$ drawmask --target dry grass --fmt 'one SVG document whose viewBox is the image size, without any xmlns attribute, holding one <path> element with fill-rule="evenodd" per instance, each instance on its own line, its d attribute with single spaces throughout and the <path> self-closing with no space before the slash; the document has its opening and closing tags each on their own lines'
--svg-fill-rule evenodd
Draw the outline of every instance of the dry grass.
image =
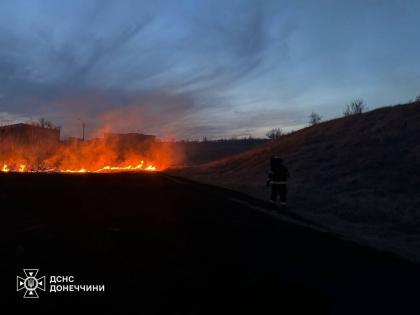
<svg viewBox="0 0 420 315">
<path fill-rule="evenodd" d="M 266 199 L 265 180 L 269 165 L 269 156 L 278 155 L 283 156 L 292 176 L 289 187 L 291 210 L 295 211 L 324 223 L 337 232 L 355 239 L 373 240 L 373 242 L 404 255 L 420 258 L 420 102 L 406 104 L 378 109 L 362 114 L 345 117 L 325 122 L 301 130 L 241 154 L 200 166 L 171 170 L 174 174 L 248 193 L 256 197 Z"/>
</svg>

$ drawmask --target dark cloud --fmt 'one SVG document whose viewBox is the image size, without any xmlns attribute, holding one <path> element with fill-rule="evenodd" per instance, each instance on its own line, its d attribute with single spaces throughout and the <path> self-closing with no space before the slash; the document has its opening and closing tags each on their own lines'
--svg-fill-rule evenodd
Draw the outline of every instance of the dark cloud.
<svg viewBox="0 0 420 315">
<path fill-rule="evenodd" d="M 185 119 L 208 105 L 214 107 L 225 105 L 222 98 L 214 94 L 243 79 L 260 65 L 265 44 L 264 15 L 262 5 L 246 6 L 244 14 L 239 17 L 231 11 L 228 19 L 214 19 L 212 15 L 189 15 L 186 9 L 170 19 L 183 20 L 186 26 L 179 29 L 180 34 L 171 38 L 169 43 L 160 41 L 160 32 L 164 33 L 167 24 L 155 9 L 142 16 L 134 11 L 126 23 L 117 19 L 116 25 L 104 26 L 107 14 L 115 8 L 115 4 L 98 2 L 92 6 L 82 7 L 76 20 L 70 23 L 71 31 L 57 36 L 56 31 L 38 24 L 33 33 L 18 33 L 13 31 L 13 27 L 4 29 L 0 34 L 0 45 L 9 49 L 0 49 L 0 84 L 3 97 L 0 101 L 3 111 L 45 116 L 56 120 L 67 127 L 69 134 L 73 129 L 69 123 L 76 116 L 89 120 L 93 128 L 102 122 L 97 120 L 109 111 L 127 113 L 134 108 L 137 114 L 141 113 L 142 128 L 156 132 L 177 129 L 177 134 L 187 135 L 188 125 L 194 123 Z M 212 9 L 220 11 L 220 3 Z M 159 126 L 159 130 L 153 130 L 152 125 Z M 181 73 L 177 69 L 181 66 L 185 68 Z M 159 51 L 159 46 L 165 53 Z M 130 128 L 139 128 L 135 125 Z"/>
</svg>

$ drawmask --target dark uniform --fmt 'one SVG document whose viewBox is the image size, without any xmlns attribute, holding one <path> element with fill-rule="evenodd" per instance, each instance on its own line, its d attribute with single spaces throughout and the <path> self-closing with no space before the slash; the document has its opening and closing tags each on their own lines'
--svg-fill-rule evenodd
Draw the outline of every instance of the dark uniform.
<svg viewBox="0 0 420 315">
<path fill-rule="evenodd" d="M 277 196 L 278 194 L 280 197 L 280 203 L 283 207 L 287 205 L 287 181 L 290 177 L 288 169 L 283 165 L 282 160 L 278 157 L 272 157 L 270 165 L 271 170 L 268 176 L 267 185 L 271 185 L 271 196 L 270 198 L 272 202 L 276 202 Z"/>
</svg>

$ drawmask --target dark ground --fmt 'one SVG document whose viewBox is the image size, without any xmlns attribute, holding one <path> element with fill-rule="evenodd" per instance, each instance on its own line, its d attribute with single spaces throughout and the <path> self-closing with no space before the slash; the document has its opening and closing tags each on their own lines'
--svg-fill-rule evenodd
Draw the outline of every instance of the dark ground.
<svg viewBox="0 0 420 315">
<path fill-rule="evenodd" d="M 247 206 L 243 202 L 267 209 L 267 204 L 238 193 L 198 184 L 156 173 L 141 174 L 93 174 L 85 175 L 37 174 L 0 174 L 1 236 L 1 306 L 11 303 L 16 307 L 32 313 L 38 309 L 43 312 L 83 311 L 126 313 L 131 310 L 139 314 L 286 314 L 295 313 L 314 314 L 318 313 L 349 314 L 419 314 L 420 266 L 387 254 L 340 240 L 331 235 L 288 223 Z M 22 299 L 22 292 L 15 292 L 17 274 L 22 275 L 22 268 L 40 268 L 40 275 L 73 275 L 78 284 L 106 284 L 106 293 L 55 293 L 41 292 L 38 300 Z"/>
</svg>

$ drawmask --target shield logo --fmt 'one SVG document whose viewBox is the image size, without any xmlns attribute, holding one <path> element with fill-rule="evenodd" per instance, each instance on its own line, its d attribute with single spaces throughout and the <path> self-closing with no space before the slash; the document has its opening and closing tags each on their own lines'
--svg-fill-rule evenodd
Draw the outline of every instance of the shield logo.
<svg viewBox="0 0 420 315">
<path fill-rule="evenodd" d="M 17 291 L 25 290 L 24 298 L 37 298 L 39 297 L 37 291 L 38 289 L 44 291 L 46 290 L 45 276 L 44 276 L 37 278 L 37 276 L 39 269 L 23 269 L 25 276 L 25 278 L 18 276 L 17 277 Z"/>
</svg>

